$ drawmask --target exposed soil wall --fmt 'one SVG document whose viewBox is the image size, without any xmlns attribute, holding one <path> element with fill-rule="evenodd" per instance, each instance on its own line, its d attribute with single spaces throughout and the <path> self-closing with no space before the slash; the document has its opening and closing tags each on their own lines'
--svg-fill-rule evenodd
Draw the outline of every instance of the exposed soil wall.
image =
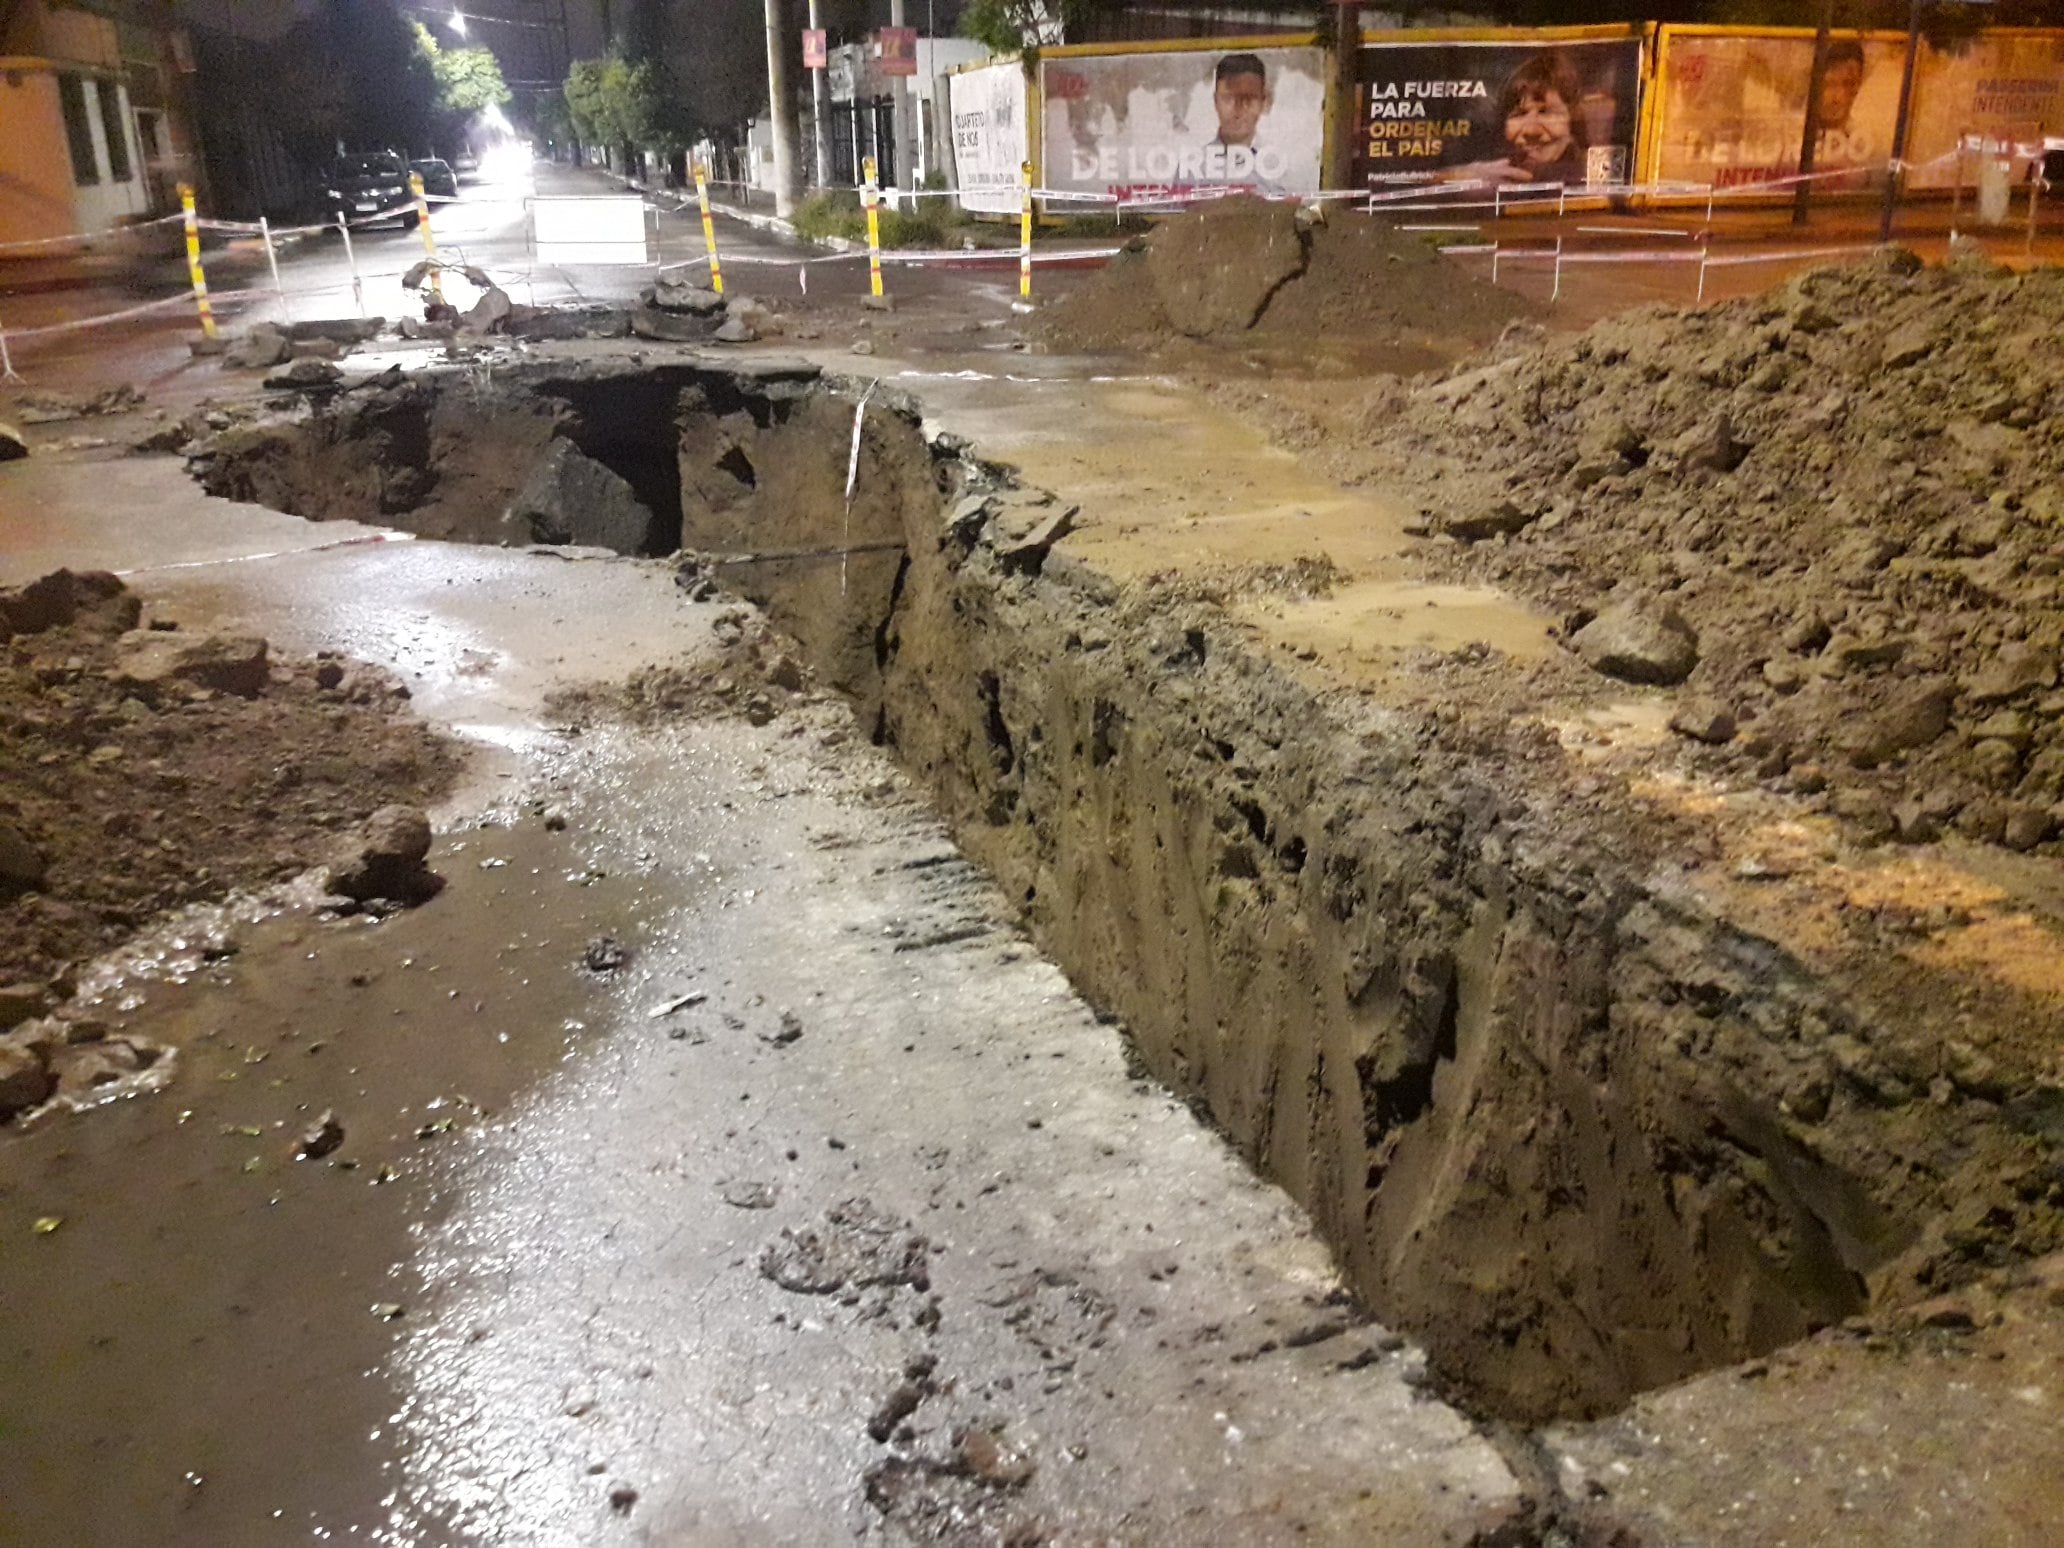
<svg viewBox="0 0 2064 1548">
<path fill-rule="evenodd" d="M 1521 1420 L 1602 1411 L 1645 1387 L 1780 1345 L 1877 1301 L 1911 1299 L 2064 1239 L 2064 1096 L 2043 1075 L 1959 1048 L 1944 1011 L 2029 1023 L 2040 1011 L 1986 998 L 1954 976 L 1832 975 L 1714 916 L 1674 879 L 1699 835 L 1579 785 L 1547 736 L 1464 711 L 1406 712 L 1353 696 L 1324 697 L 1240 647 L 1212 608 L 1164 587 L 1118 588 L 1053 545 L 1068 515 L 924 437 L 914 410 L 884 394 L 868 403 L 852 500 L 845 492 L 857 394 L 849 390 L 705 379 L 679 384 L 677 445 L 685 545 L 752 561 L 717 572 L 768 609 L 930 789 L 967 850 L 1021 900 L 1031 928 L 1088 997 L 1126 1022 L 1153 1074 L 1200 1102 L 1259 1168 L 1310 1208 L 1370 1306 L 1425 1341 L 1439 1374 L 1478 1405 Z"/>
</svg>

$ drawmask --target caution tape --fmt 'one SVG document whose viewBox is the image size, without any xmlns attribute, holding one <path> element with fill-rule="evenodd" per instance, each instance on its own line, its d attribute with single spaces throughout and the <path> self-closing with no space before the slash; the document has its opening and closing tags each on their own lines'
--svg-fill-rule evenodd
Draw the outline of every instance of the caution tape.
<svg viewBox="0 0 2064 1548">
<path fill-rule="evenodd" d="M 104 229 L 91 233 L 72 234 L 49 238 L 0 243 L 0 252 L 30 251 L 89 244 L 112 238 L 118 238 L 156 226 L 183 222 L 183 213 L 176 212 L 172 214 Z"/>
<path fill-rule="evenodd" d="M 91 329 L 174 308 L 184 308 L 193 306 L 193 297 L 183 294 L 109 313 L 30 328 L 5 330 L 6 337 L 11 342 L 68 332 Z M 261 293 L 252 289 L 228 292 L 210 292 L 213 301 L 242 300 Z"/>
</svg>

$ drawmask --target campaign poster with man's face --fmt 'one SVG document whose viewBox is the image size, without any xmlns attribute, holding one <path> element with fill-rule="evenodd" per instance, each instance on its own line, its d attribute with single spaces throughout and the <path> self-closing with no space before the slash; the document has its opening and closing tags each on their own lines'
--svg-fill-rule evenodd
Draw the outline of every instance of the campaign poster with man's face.
<svg viewBox="0 0 2064 1548">
<path fill-rule="evenodd" d="M 1357 175 L 1370 186 L 1428 181 L 1579 186 L 1624 184 L 1632 172 L 1641 60 L 1639 39 L 1629 38 L 1547 44 L 1513 42 L 1378 44 L 1361 51 L 1362 137 L 1357 149 Z"/>
<path fill-rule="evenodd" d="M 1656 173 L 1659 180 L 1734 189 L 1767 184 L 1798 172 L 1816 45 L 1811 33 L 1791 36 L 1670 37 L 1660 77 L 1662 124 Z M 1882 171 L 1891 154 L 1903 62 L 1902 44 L 1884 38 L 1837 33 L 1830 44 L 1821 96 L 1815 167 L 1833 186 L 1859 185 Z"/>
<path fill-rule="evenodd" d="M 1315 48 L 1278 47 L 1249 50 L 1189 51 L 1045 59 L 1042 63 L 1044 184 L 1049 188 L 1139 198 L 1218 188 L 1241 188 L 1268 195 L 1310 195 L 1320 188 L 1325 90 L 1323 55 Z"/>
</svg>

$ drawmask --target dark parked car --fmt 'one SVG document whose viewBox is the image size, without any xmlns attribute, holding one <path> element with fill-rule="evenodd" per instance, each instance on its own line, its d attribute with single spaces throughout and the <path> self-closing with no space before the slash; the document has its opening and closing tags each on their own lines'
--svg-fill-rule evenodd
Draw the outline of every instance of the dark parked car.
<svg viewBox="0 0 2064 1548">
<path fill-rule="evenodd" d="M 398 219 L 405 229 L 414 229 L 419 218 L 411 203 L 407 164 L 392 151 L 344 156 L 332 165 L 326 184 L 326 194 L 333 218 L 339 214 L 354 226 L 376 219 Z"/>
<path fill-rule="evenodd" d="M 436 158 L 413 160 L 409 165 L 411 170 L 421 177 L 426 195 L 434 197 L 454 198 L 458 197 L 458 182 L 453 167 L 444 160 Z"/>
</svg>

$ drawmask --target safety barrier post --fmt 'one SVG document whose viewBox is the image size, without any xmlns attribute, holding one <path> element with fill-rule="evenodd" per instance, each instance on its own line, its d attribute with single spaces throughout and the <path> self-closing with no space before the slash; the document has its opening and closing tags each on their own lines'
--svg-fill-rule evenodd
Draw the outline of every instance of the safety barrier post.
<svg viewBox="0 0 2064 1548">
<path fill-rule="evenodd" d="M 343 241 L 345 255 L 350 273 L 355 304 L 360 317 L 365 316 L 365 309 L 362 280 L 356 265 L 355 254 L 347 219 L 341 211 L 337 217 L 337 226 Z"/>
<path fill-rule="evenodd" d="M 1708 200 L 1706 208 L 1706 223 L 1709 227 L 1714 217 L 1715 203 L 1717 191 L 1717 184 L 1709 181 Z"/>
<path fill-rule="evenodd" d="M 1697 302 L 1702 304 L 1706 297 L 1707 277 L 1710 254 L 1710 247 L 1708 243 L 1701 247 L 1698 275 Z"/>
<path fill-rule="evenodd" d="M 1962 196 L 1964 190 L 1965 156 L 1967 134 L 1959 134 L 1956 152 L 1951 218 L 1951 232 L 1953 237 L 1960 221 Z"/>
<path fill-rule="evenodd" d="M 1494 219 L 1502 219 L 1502 190 L 1503 184 L 1499 182 L 1493 182 L 1493 189 Z"/>
<path fill-rule="evenodd" d="M 259 223 L 261 235 L 264 242 L 275 293 L 281 309 L 282 321 L 288 320 L 289 314 L 288 300 L 282 283 L 275 245 L 267 217 L 261 215 Z"/>
<path fill-rule="evenodd" d="M 203 336 L 210 341 L 217 339 L 219 335 L 208 293 L 201 258 L 200 232 L 194 190 L 191 185 L 182 183 L 179 188 L 183 216 L 190 276 Z"/>
<path fill-rule="evenodd" d="M 428 284 L 435 301 L 440 304 L 444 303 L 440 272 L 437 265 L 437 256 L 423 181 L 419 173 L 410 172 L 409 184 L 426 255 L 429 260 Z"/>
<path fill-rule="evenodd" d="M 1499 244 L 1495 239 L 1492 245 L 1492 267 L 1491 278 L 1493 285 L 1497 285 L 1499 278 L 1501 253 Z"/>
<path fill-rule="evenodd" d="M 20 382 L 22 379 L 13 368 L 4 326 L 0 324 L 0 380 Z"/>
<path fill-rule="evenodd" d="M 699 161 L 693 166 L 702 227 L 710 272 L 710 289 L 719 295 L 723 295 L 724 287 L 708 190 L 707 170 Z"/>
<path fill-rule="evenodd" d="M 1027 161 L 1020 165 L 1024 182 L 1021 223 L 1020 300 L 1028 305 L 1032 299 L 1032 251 L 1034 208 L 1031 162 Z"/>
<path fill-rule="evenodd" d="M 877 164 L 873 157 L 864 158 L 863 169 L 864 175 L 863 198 L 866 209 L 870 270 L 870 292 L 872 297 L 879 298 L 884 295 L 880 251 L 879 220 L 879 190 L 877 182 Z"/>
<path fill-rule="evenodd" d="M 1554 260 L 1553 282 L 1550 301 L 1552 305 L 1559 301 L 1563 261 L 1563 236 L 1557 235 Z"/>
</svg>

